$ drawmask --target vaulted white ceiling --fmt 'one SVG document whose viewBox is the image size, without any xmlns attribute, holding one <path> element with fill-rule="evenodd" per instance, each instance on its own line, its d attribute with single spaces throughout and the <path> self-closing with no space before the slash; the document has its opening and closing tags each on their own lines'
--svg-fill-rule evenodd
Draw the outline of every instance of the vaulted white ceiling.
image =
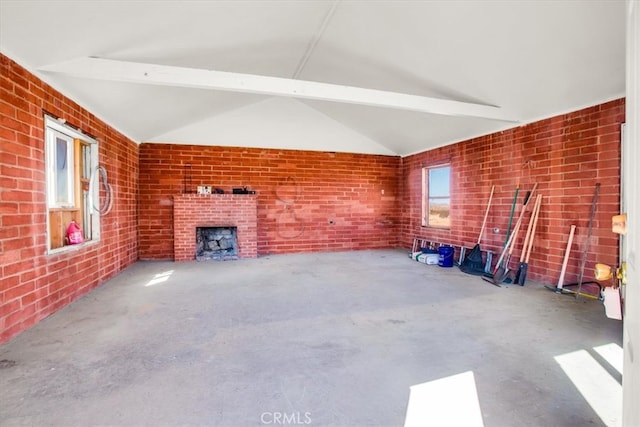
<svg viewBox="0 0 640 427">
<path fill-rule="evenodd" d="M 137 142 L 158 142 L 259 147 L 406 155 L 504 129 L 624 96 L 625 8 L 624 0 L 492 1 L 168 1 L 60 1 L 0 0 L 0 50 Z"/>
</svg>

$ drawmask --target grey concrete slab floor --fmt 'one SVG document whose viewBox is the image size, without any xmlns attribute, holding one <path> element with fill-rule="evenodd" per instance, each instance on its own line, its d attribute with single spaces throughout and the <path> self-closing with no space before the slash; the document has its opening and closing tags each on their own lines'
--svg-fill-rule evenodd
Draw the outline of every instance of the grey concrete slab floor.
<svg viewBox="0 0 640 427">
<path fill-rule="evenodd" d="M 139 262 L 90 293 L 0 347 L 1 370 L 0 425 L 47 425 L 66 426 L 113 425 L 201 425 L 224 426 L 269 425 L 400 426 L 404 424 L 412 386 L 472 371 L 484 426 L 577 426 L 605 424 L 554 358 L 582 350 L 595 358 L 619 384 L 621 377 L 592 349 L 611 343 L 621 346 L 622 322 L 607 319 L 600 301 L 555 294 L 536 282 L 498 288 L 454 268 L 431 267 L 411 260 L 402 250 L 264 256 L 258 259 L 221 262 Z"/>
</svg>

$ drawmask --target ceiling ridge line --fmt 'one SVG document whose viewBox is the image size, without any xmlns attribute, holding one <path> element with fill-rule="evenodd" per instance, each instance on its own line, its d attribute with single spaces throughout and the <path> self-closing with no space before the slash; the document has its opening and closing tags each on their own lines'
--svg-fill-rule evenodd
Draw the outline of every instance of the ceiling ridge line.
<svg viewBox="0 0 640 427">
<path fill-rule="evenodd" d="M 331 7 L 327 12 L 320 26 L 310 41 L 305 52 L 300 60 L 292 77 L 294 79 L 298 79 L 304 68 L 305 68 L 308 61 L 315 50 L 327 27 L 334 14 L 337 7 L 341 0 L 334 0 L 334 1 Z"/>
</svg>

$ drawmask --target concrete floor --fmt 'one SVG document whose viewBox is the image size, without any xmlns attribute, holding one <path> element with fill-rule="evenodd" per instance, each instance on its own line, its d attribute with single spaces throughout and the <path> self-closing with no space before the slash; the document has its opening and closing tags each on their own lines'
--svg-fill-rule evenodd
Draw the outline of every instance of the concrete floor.
<svg viewBox="0 0 640 427">
<path fill-rule="evenodd" d="M 232 426 L 294 424 L 350 426 L 403 426 L 411 386 L 472 370 L 485 426 L 580 426 L 604 425 L 554 360 L 555 356 L 584 349 L 593 354 L 593 346 L 621 342 L 621 322 L 607 319 L 600 301 L 558 295 L 535 283 L 498 288 L 454 268 L 448 269 L 416 263 L 399 250 L 271 256 L 250 260 L 199 263 L 139 262 L 91 293 L 0 347 L 0 426 L 13 425 L 203 425 Z M 618 382 L 621 376 L 607 368 Z"/>
</svg>

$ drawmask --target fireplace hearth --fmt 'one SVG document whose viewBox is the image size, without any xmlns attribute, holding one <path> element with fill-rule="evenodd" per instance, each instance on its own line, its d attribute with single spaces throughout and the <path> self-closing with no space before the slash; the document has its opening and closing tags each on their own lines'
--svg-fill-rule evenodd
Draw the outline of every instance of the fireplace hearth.
<svg viewBox="0 0 640 427">
<path fill-rule="evenodd" d="M 238 259 L 237 227 L 196 227 L 196 261 L 217 260 L 234 260 Z"/>
</svg>

